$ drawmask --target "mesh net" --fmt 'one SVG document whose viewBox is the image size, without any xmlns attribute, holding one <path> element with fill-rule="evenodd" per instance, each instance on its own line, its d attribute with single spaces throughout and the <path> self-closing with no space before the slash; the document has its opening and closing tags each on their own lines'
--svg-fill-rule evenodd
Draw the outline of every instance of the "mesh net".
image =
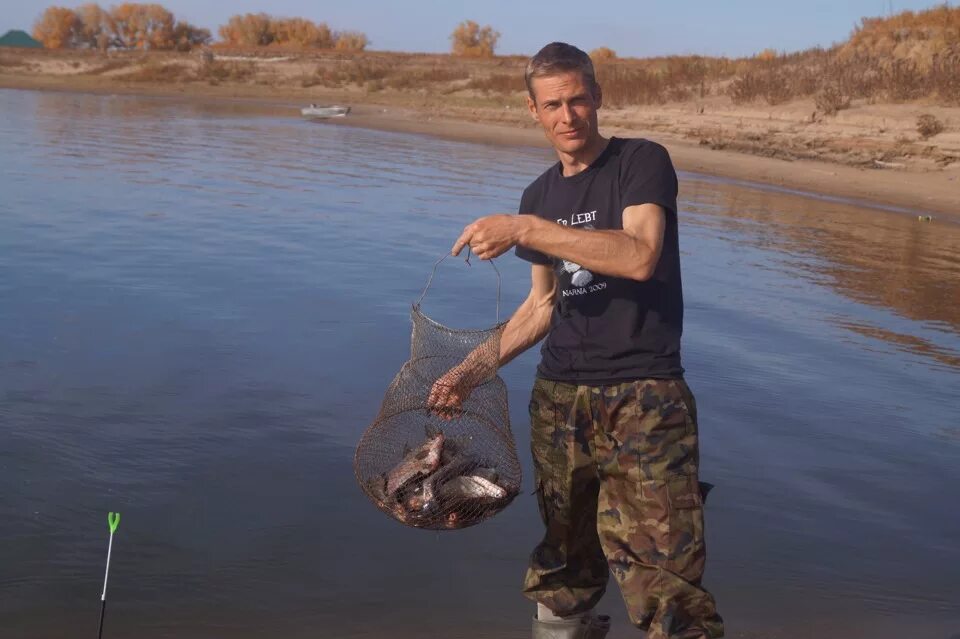
<svg viewBox="0 0 960 639">
<path fill-rule="evenodd" d="M 502 511 L 520 491 L 521 470 L 510 428 L 506 386 L 497 374 L 501 324 L 485 330 L 458 330 L 444 326 L 423 314 L 419 300 L 412 308 L 411 356 L 394 378 L 386 392 L 376 419 L 365 431 L 356 450 L 354 468 L 359 484 L 367 496 L 379 509 L 405 525 L 436 530 L 457 529 L 474 525 Z M 472 389 L 456 411 L 441 416 L 428 408 L 428 399 L 438 379 L 450 380 L 451 387 Z"/>
</svg>

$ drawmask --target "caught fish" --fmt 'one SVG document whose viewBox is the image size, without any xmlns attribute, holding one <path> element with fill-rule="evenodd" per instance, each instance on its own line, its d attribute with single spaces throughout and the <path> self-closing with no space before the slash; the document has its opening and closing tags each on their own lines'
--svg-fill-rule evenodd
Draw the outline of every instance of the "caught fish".
<svg viewBox="0 0 960 639">
<path fill-rule="evenodd" d="M 495 469 L 481 466 L 472 471 L 472 475 L 483 478 L 493 483 L 497 483 L 499 479 L 499 474 Z"/>
<path fill-rule="evenodd" d="M 472 436 L 459 435 L 457 436 L 447 437 L 445 440 L 441 458 L 441 465 L 445 466 L 454 462 L 463 457 L 468 456 L 467 451 L 472 447 Z"/>
<path fill-rule="evenodd" d="M 387 496 L 392 497 L 403 487 L 415 479 L 426 476 L 435 471 L 439 466 L 444 442 L 444 436 L 442 432 L 438 433 L 428 438 L 421 446 L 407 454 L 402 461 L 387 474 L 385 489 Z"/>
<path fill-rule="evenodd" d="M 443 484 L 439 491 L 439 495 L 442 500 L 465 500 L 494 501 L 503 499 L 507 497 L 507 491 L 497 484 L 479 476 L 473 475 L 462 475 L 453 478 Z"/>
<path fill-rule="evenodd" d="M 439 495 L 439 491 L 445 483 L 455 478 L 474 472 L 478 465 L 478 461 L 472 457 L 457 457 L 452 459 L 447 463 L 441 465 L 439 469 L 424 480 L 422 486 L 422 508 L 428 508 L 435 504 Z"/>
</svg>

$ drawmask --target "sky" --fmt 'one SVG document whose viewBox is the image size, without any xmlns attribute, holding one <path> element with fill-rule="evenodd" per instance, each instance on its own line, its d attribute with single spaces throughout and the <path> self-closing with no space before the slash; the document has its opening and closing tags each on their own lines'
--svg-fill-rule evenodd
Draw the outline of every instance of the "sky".
<svg viewBox="0 0 960 639">
<path fill-rule="evenodd" d="M 621 57 L 700 54 L 704 55 L 749 56 L 768 48 L 789 52 L 844 41 L 862 17 L 929 8 L 944 2 L 897 0 L 616 0 L 482 0 L 471 5 L 448 0 L 342 0 L 336 3 L 298 0 L 153 0 L 167 7 L 178 18 L 215 31 L 234 13 L 261 12 L 283 17 L 304 17 L 328 24 L 333 30 L 356 30 L 366 33 L 374 50 L 425 52 L 449 52 L 449 35 L 459 22 L 468 19 L 494 27 L 501 35 L 496 53 L 530 55 L 549 42 L 560 39 L 588 51 L 599 46 L 611 47 Z M 0 0 L 0 34 L 11 28 L 29 29 L 48 4 L 76 7 L 83 1 Z M 117 2 L 99 2 L 104 8 Z M 958 0 L 946 3 L 958 7 Z"/>
</svg>

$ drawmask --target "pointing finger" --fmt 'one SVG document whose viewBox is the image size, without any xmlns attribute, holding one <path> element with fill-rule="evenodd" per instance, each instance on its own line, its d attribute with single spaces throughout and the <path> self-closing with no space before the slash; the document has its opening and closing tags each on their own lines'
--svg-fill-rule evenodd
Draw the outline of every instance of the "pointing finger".
<svg viewBox="0 0 960 639">
<path fill-rule="evenodd" d="M 456 241 L 451 251 L 452 256 L 458 256 L 464 246 L 468 244 L 472 236 L 472 229 L 468 226 L 459 237 Z"/>
</svg>

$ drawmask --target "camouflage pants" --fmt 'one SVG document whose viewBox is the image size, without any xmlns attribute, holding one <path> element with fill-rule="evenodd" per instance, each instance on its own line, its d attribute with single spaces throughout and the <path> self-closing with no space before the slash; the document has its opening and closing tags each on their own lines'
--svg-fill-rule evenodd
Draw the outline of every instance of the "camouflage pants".
<svg viewBox="0 0 960 639">
<path fill-rule="evenodd" d="M 695 400 L 684 380 L 646 380 L 609 386 L 580 386 L 537 379 L 531 398 L 532 449 L 539 507 L 547 532 L 532 554 L 524 585 L 524 594 L 562 616 L 592 609 L 604 594 L 610 571 L 617 580 L 632 622 L 654 639 L 672 638 L 697 639 L 723 636 L 723 624 L 712 595 L 701 586 L 705 557 L 702 498 L 698 481 L 698 441 Z"/>
</svg>

